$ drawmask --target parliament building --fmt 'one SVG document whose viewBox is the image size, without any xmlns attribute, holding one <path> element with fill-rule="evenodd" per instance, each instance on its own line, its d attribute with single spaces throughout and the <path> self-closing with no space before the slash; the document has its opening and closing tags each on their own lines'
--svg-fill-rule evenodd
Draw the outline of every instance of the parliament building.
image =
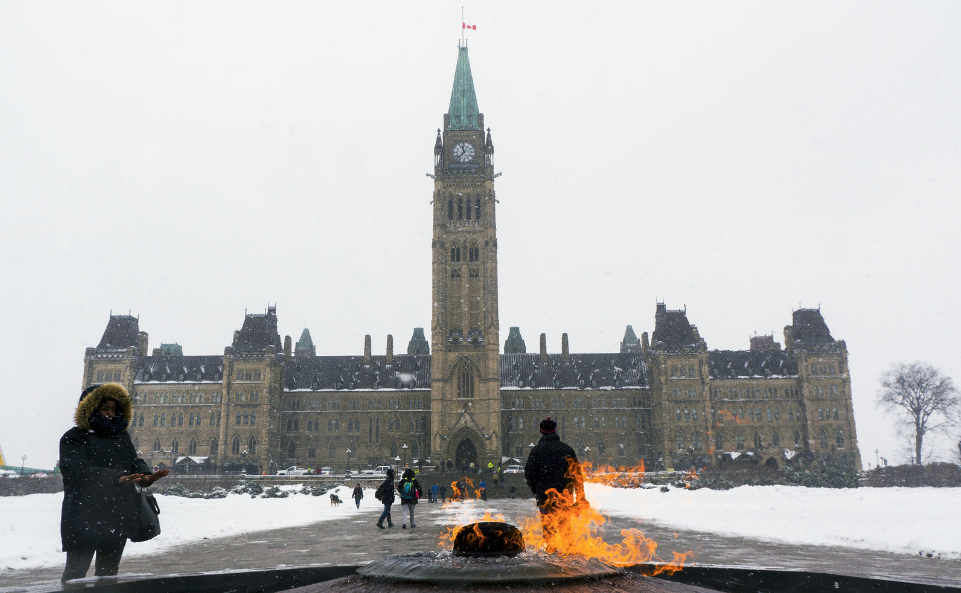
<svg viewBox="0 0 961 593">
<path fill-rule="evenodd" d="M 370 336 L 366 336 L 362 355 L 318 356 L 307 328 L 296 342 L 279 334 L 276 306 L 260 314 L 247 314 L 223 354 L 188 356 L 177 343 L 151 350 L 135 316 L 111 315 L 99 345 L 85 352 L 83 386 L 112 381 L 124 385 L 133 396 L 135 414 L 130 430 L 136 446 L 151 467 L 189 467 L 192 462 L 219 468 L 269 472 L 292 465 L 356 469 L 394 463 L 483 467 L 525 457 L 539 436 L 538 421 L 549 414 L 557 420 L 560 437 L 591 463 L 669 469 L 747 461 L 779 466 L 800 454 L 849 454 L 860 468 L 846 342 L 833 339 L 819 309 L 798 309 L 785 329 L 783 346 L 771 335 L 751 338 L 748 350 L 710 350 L 685 312 L 656 303 L 653 331 L 637 336 L 629 325 L 616 353 L 571 354 L 567 334 L 551 353 L 542 333 L 537 351 L 529 352 L 518 327 L 511 327 L 502 349 L 499 323 L 494 144 L 478 107 L 466 47 L 459 47 L 450 105 L 434 143 L 432 222 L 432 316 L 429 336 L 416 327 L 405 352 L 394 353 L 393 336 L 387 336 L 384 354 L 374 354 Z"/>
</svg>

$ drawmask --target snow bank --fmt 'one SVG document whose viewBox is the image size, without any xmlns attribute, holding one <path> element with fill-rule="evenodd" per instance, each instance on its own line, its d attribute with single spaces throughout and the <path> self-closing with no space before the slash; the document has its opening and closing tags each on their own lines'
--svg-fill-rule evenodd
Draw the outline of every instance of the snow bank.
<svg viewBox="0 0 961 593">
<path fill-rule="evenodd" d="M 158 495 L 162 533 L 150 542 L 128 543 L 124 553 L 125 557 L 151 555 L 182 543 L 259 531 L 298 526 L 352 516 L 360 512 L 380 512 L 383 508 L 374 497 L 374 490 L 366 490 L 359 512 L 350 497 L 353 488 L 341 486 L 321 496 L 293 494 L 286 498 L 252 498 L 248 495 L 231 494 L 222 499 L 195 499 Z M 21 569 L 65 564 L 65 555 L 61 550 L 59 526 L 63 493 L 0 497 L 0 570 Z M 330 493 L 336 493 L 344 503 L 338 507 L 330 507 Z M 283 488 L 294 490 L 300 486 Z"/>
<path fill-rule="evenodd" d="M 912 554 L 921 553 L 950 558 L 961 558 L 961 513 L 957 513 L 957 503 L 961 498 L 961 488 L 882 488 L 826 489 L 779 486 L 746 486 L 725 491 L 672 489 L 667 494 L 657 489 L 621 489 L 593 484 L 586 484 L 588 499 L 605 514 L 629 517 L 674 528 L 737 536 L 759 540 L 801 544 L 840 546 Z"/>
</svg>

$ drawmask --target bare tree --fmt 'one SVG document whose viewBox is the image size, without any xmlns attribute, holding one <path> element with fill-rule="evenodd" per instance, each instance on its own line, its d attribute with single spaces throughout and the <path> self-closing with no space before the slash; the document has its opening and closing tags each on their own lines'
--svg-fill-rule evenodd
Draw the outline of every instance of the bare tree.
<svg viewBox="0 0 961 593">
<path fill-rule="evenodd" d="M 929 433 L 946 430 L 952 424 L 961 405 L 961 401 L 950 377 L 945 376 L 937 369 L 925 363 L 916 362 L 909 364 L 894 364 L 881 377 L 881 385 L 877 395 L 877 405 L 896 414 L 902 429 L 913 437 L 914 462 L 921 465 L 924 439 Z"/>
</svg>

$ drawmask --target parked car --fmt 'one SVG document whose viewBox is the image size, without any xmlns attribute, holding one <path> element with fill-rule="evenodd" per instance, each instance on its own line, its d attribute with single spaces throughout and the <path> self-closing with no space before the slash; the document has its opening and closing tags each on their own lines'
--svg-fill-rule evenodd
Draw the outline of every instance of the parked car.
<svg viewBox="0 0 961 593">
<path fill-rule="evenodd" d="M 319 471 L 319 475 L 324 476 L 328 476 L 333 475 L 332 468 L 328 467 L 321 467 Z"/>
<path fill-rule="evenodd" d="M 519 465 L 509 465 L 504 468 L 503 473 L 506 474 L 518 474 L 524 472 L 524 468 Z"/>
<path fill-rule="evenodd" d="M 297 466 L 292 466 L 284 470 L 279 470 L 276 475 L 296 476 L 305 475 L 309 472 L 307 469 Z"/>
</svg>

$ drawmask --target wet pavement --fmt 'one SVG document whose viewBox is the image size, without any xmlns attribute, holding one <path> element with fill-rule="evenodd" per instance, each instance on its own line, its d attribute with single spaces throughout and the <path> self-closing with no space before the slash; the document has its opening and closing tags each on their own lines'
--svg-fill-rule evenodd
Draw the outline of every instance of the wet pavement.
<svg viewBox="0 0 961 593">
<path fill-rule="evenodd" d="M 448 505 L 421 503 L 416 506 L 417 529 L 400 529 L 400 506 L 394 506 L 395 525 L 392 529 L 378 530 L 375 525 L 380 508 L 363 508 L 345 520 L 320 522 L 292 528 L 263 531 L 225 538 L 206 540 L 183 545 L 152 556 L 124 556 L 120 572 L 157 575 L 300 566 L 361 565 L 387 556 L 440 549 L 439 537 L 450 524 L 461 524 L 478 519 L 488 510 L 517 525 L 519 517 L 535 517 L 533 500 L 472 501 Z M 753 540 L 692 531 L 680 531 L 614 516 L 605 527 L 608 541 L 620 541 L 620 529 L 638 528 L 658 543 L 658 555 L 669 560 L 674 552 L 693 551 L 695 564 L 799 570 L 957 586 L 961 586 L 961 561 L 837 547 L 798 545 Z M 59 581 L 63 566 L 4 572 L 0 577 L 0 593 L 11 593 L 15 591 L 49 589 Z M 138 545 L 129 543 L 128 550 Z"/>
</svg>

